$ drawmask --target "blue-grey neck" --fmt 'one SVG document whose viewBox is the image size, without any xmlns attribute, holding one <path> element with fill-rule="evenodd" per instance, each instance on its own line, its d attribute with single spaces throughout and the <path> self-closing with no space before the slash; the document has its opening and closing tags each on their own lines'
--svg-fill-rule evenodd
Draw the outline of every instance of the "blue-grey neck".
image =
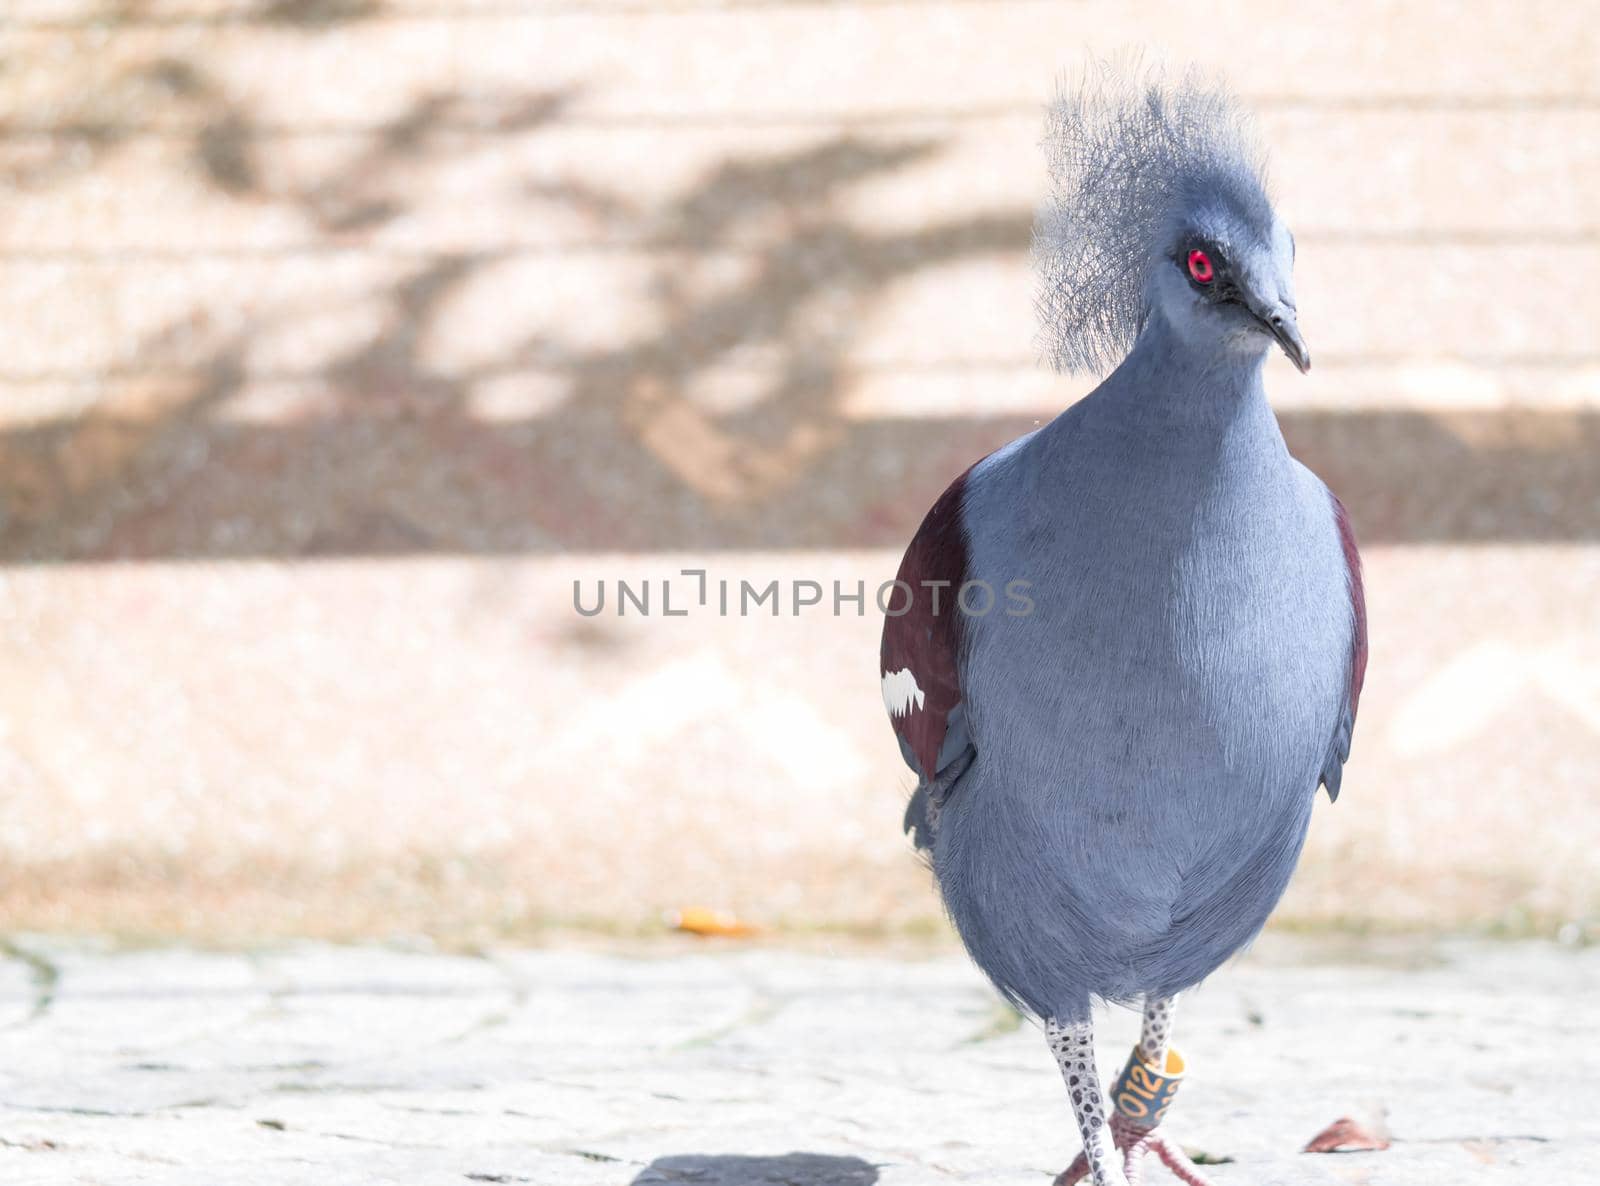
<svg viewBox="0 0 1600 1186">
<path fill-rule="evenodd" d="M 1287 450 L 1265 392 L 1262 376 L 1266 350 L 1254 345 L 1234 350 L 1215 339 L 1199 340 L 1181 335 L 1158 309 L 1152 309 L 1129 355 L 1077 409 L 1072 419 L 1081 430 L 1124 445 L 1123 455 L 1129 462 L 1139 457 L 1161 465 L 1182 457 L 1204 466 L 1221 456 L 1288 459 Z"/>
<path fill-rule="evenodd" d="M 1244 417 L 1252 417 L 1268 411 L 1262 375 L 1266 353 L 1264 347 L 1232 351 L 1213 338 L 1187 338 L 1176 330 L 1158 308 L 1150 311 L 1132 350 L 1103 385 L 1101 398 L 1121 415 L 1154 430 L 1166 429 L 1190 432 L 1207 428 L 1222 428 Z"/>
</svg>

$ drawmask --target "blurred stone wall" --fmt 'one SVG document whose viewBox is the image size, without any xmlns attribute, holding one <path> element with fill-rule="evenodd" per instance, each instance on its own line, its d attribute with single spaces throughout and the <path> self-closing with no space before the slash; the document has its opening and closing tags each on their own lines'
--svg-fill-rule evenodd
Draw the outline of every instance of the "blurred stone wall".
<svg viewBox="0 0 1600 1186">
<path fill-rule="evenodd" d="M 1589 842 L 1600 830 L 1600 225 L 1600 6 L 1364 2 L 1293 16 L 1270 4 L 625 0 L 18 0 L 7 7 L 0 87 L 0 305 L 8 332 L 0 372 L 0 923 L 214 936 L 426 930 L 457 938 L 569 923 L 633 929 L 680 905 L 726 906 L 766 925 L 903 930 L 935 926 L 939 910 L 896 829 L 907 782 L 881 714 L 872 612 L 751 618 L 576 615 L 571 582 L 661 581 L 688 567 L 718 580 L 879 582 L 948 477 L 1086 391 L 1038 365 L 1026 254 L 1033 205 L 1042 192 L 1041 105 L 1083 54 L 1140 45 L 1224 70 L 1260 116 L 1280 208 L 1298 234 L 1300 307 L 1317 368 L 1303 379 L 1277 359 L 1268 378 L 1290 444 L 1348 504 L 1366 553 L 1374 656 L 1344 798 L 1323 808 L 1284 921 L 1591 929 L 1600 883 Z"/>
</svg>

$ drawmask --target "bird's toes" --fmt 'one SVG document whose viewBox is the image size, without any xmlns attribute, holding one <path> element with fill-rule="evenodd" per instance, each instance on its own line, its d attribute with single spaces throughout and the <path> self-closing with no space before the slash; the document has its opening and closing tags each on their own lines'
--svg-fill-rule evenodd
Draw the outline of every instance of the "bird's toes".
<svg viewBox="0 0 1600 1186">
<path fill-rule="evenodd" d="M 1053 1186 L 1075 1186 L 1087 1175 L 1088 1169 L 1086 1156 L 1080 1153 L 1069 1166 L 1069 1167 L 1060 1173 L 1054 1181 Z"/>
</svg>

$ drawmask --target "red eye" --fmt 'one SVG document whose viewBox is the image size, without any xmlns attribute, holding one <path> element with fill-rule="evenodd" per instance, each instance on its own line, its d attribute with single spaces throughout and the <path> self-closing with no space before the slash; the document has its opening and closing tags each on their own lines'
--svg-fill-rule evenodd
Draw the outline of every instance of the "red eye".
<svg viewBox="0 0 1600 1186">
<path fill-rule="evenodd" d="M 1202 284 L 1210 284 L 1214 278 L 1214 270 L 1211 260 L 1205 252 L 1197 249 L 1191 251 L 1188 255 L 1187 264 L 1189 273 L 1195 282 Z"/>
</svg>

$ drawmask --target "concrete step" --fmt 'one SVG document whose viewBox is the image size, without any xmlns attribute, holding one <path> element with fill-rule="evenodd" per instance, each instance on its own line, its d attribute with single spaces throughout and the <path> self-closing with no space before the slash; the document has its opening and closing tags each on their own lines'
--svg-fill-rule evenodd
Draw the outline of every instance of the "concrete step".
<svg viewBox="0 0 1600 1186">
<path fill-rule="evenodd" d="M 0 670 L 0 796 L 9 884 L 0 919 L 8 930 L 92 925 L 117 931 L 253 938 L 262 933 L 522 933 L 555 920 L 648 928 L 666 911 L 701 903 L 733 909 L 761 924 L 897 930 L 936 927 L 940 908 L 898 829 L 908 782 L 880 703 L 876 611 L 832 598 L 890 578 L 897 552 L 702 553 L 251 563 L 193 562 L 13 568 L 4 575 Z M 1495 927 L 1546 932 L 1593 917 L 1600 895 L 1591 842 L 1600 821 L 1592 774 L 1600 765 L 1600 639 L 1592 628 L 1600 549 L 1524 545 L 1366 549 L 1372 656 L 1354 749 L 1340 802 L 1317 805 L 1309 848 L 1278 919 L 1288 925 Z M 784 607 L 738 613 L 742 580 L 759 590 L 778 580 Z M 616 580 L 651 588 L 651 615 L 617 614 Z M 827 590 L 824 606 L 792 613 L 794 583 L 808 579 Z M 592 609 L 596 581 L 610 587 L 605 613 L 589 619 L 574 612 L 574 581 Z M 688 568 L 708 569 L 709 604 L 700 607 Z M 728 617 L 717 611 L 722 580 L 733 590 Z M 665 617 L 663 595 L 689 615 Z"/>
<path fill-rule="evenodd" d="M 644 355 L 669 354 L 684 375 L 742 349 L 780 351 L 790 341 L 829 365 L 883 367 L 1002 362 L 1022 366 L 1038 358 L 1034 281 L 1023 254 L 1027 221 L 982 216 L 903 235 L 838 223 L 775 238 L 761 248 L 398 258 L 347 252 L 232 258 L 212 256 L 50 261 L 0 271 L 0 303 L 27 310 L 31 332 L 14 339 L 0 374 L 9 379 L 86 379 L 98 371 L 203 368 L 217 343 L 239 344 L 244 371 L 307 378 L 391 334 L 402 334 L 420 365 L 446 374 L 544 364 L 635 366 Z M 1490 370 L 1503 366 L 1584 369 L 1600 365 L 1592 337 L 1597 308 L 1590 277 L 1600 273 L 1600 242 L 1570 246 L 1332 245 L 1306 245 L 1296 272 L 1302 323 L 1316 360 L 1340 365 L 1448 361 Z M 1538 296 L 1524 301 L 1484 301 L 1484 276 L 1507 291 Z"/>
</svg>

